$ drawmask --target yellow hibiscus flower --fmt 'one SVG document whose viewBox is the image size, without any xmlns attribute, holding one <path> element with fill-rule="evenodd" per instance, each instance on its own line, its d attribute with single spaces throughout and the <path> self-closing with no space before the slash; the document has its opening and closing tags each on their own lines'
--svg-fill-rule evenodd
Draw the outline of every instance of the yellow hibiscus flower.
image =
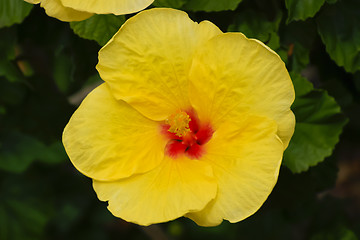
<svg viewBox="0 0 360 240">
<path fill-rule="evenodd" d="M 41 5 L 49 16 L 56 18 L 62 21 L 81 21 L 86 19 L 90 17 L 94 14 L 111 14 L 120 15 L 132 13 L 139 11 L 149 6 L 154 0 L 106 0 L 108 1 L 100 0 L 23 0 L 29 3 L 36 4 L 40 3 Z"/>
<path fill-rule="evenodd" d="M 190 218 L 200 225 L 207 226 L 218 225 L 225 219 L 231 222 L 237 222 L 251 215 L 259 209 L 272 190 L 277 180 L 283 153 L 294 131 L 295 119 L 290 107 L 294 99 L 294 89 L 285 65 L 277 54 L 258 40 L 249 39 L 240 33 L 223 33 L 210 21 L 194 22 L 184 12 L 171 9 L 153 9 L 144 11 L 129 19 L 109 42 L 100 50 L 97 68 L 104 83 L 91 92 L 84 100 L 65 128 L 63 135 L 64 146 L 73 164 L 80 172 L 93 179 L 93 186 L 99 199 L 108 202 L 108 208 L 112 214 L 125 220 L 142 225 L 164 222 L 183 216 Z"/>
</svg>

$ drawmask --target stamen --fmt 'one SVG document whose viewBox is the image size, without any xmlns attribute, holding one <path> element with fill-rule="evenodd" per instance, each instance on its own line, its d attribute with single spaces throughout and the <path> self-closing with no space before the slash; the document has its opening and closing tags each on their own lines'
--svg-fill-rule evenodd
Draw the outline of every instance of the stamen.
<svg viewBox="0 0 360 240">
<path fill-rule="evenodd" d="M 200 159 L 206 151 L 205 144 L 213 137 L 214 131 L 209 123 L 200 122 L 196 112 L 192 109 L 185 111 L 178 111 L 171 115 L 164 123 L 161 128 L 161 131 L 169 140 L 165 148 L 165 154 L 170 157 L 174 159 L 184 155 L 192 159 Z"/>
<path fill-rule="evenodd" d="M 172 114 L 169 118 L 165 120 L 165 123 L 170 126 L 168 130 L 169 132 L 173 133 L 178 136 L 181 137 L 185 135 L 189 132 L 190 132 L 189 123 L 191 120 L 188 114 L 185 112 L 179 110 L 179 111 L 174 114 Z"/>
</svg>

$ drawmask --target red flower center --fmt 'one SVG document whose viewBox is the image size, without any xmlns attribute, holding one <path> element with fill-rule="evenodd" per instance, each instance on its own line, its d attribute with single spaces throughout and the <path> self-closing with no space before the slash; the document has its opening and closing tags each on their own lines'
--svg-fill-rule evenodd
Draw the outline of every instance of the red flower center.
<svg viewBox="0 0 360 240">
<path fill-rule="evenodd" d="M 204 154 L 205 150 L 204 146 L 211 138 L 214 132 L 214 131 L 208 123 L 205 124 L 200 122 L 194 110 L 187 111 L 180 111 L 175 114 L 170 116 L 162 127 L 163 131 L 162 131 L 169 140 L 166 146 L 165 150 L 165 154 L 173 158 L 176 158 L 184 154 L 191 158 L 198 159 Z"/>
</svg>

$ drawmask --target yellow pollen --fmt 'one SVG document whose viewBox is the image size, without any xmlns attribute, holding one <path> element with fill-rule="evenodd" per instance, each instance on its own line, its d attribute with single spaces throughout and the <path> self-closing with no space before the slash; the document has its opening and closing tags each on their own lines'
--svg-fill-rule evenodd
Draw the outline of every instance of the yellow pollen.
<svg viewBox="0 0 360 240">
<path fill-rule="evenodd" d="M 168 130 L 169 132 L 174 133 L 178 136 L 181 137 L 185 135 L 190 131 L 189 124 L 189 123 L 191 120 L 188 114 L 185 112 L 179 110 L 174 114 L 172 114 L 169 118 L 165 120 L 165 123 L 169 125 L 170 127 Z"/>
</svg>

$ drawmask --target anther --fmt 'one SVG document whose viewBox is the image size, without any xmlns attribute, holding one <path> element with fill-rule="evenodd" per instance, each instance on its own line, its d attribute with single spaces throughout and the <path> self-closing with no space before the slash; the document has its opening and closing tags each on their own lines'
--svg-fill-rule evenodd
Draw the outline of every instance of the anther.
<svg viewBox="0 0 360 240">
<path fill-rule="evenodd" d="M 170 132 L 180 137 L 185 136 L 189 131 L 190 133 L 189 123 L 191 120 L 188 114 L 185 112 L 179 110 L 174 114 L 172 114 L 169 118 L 165 120 L 165 123 L 170 126 L 168 130 Z"/>
</svg>

